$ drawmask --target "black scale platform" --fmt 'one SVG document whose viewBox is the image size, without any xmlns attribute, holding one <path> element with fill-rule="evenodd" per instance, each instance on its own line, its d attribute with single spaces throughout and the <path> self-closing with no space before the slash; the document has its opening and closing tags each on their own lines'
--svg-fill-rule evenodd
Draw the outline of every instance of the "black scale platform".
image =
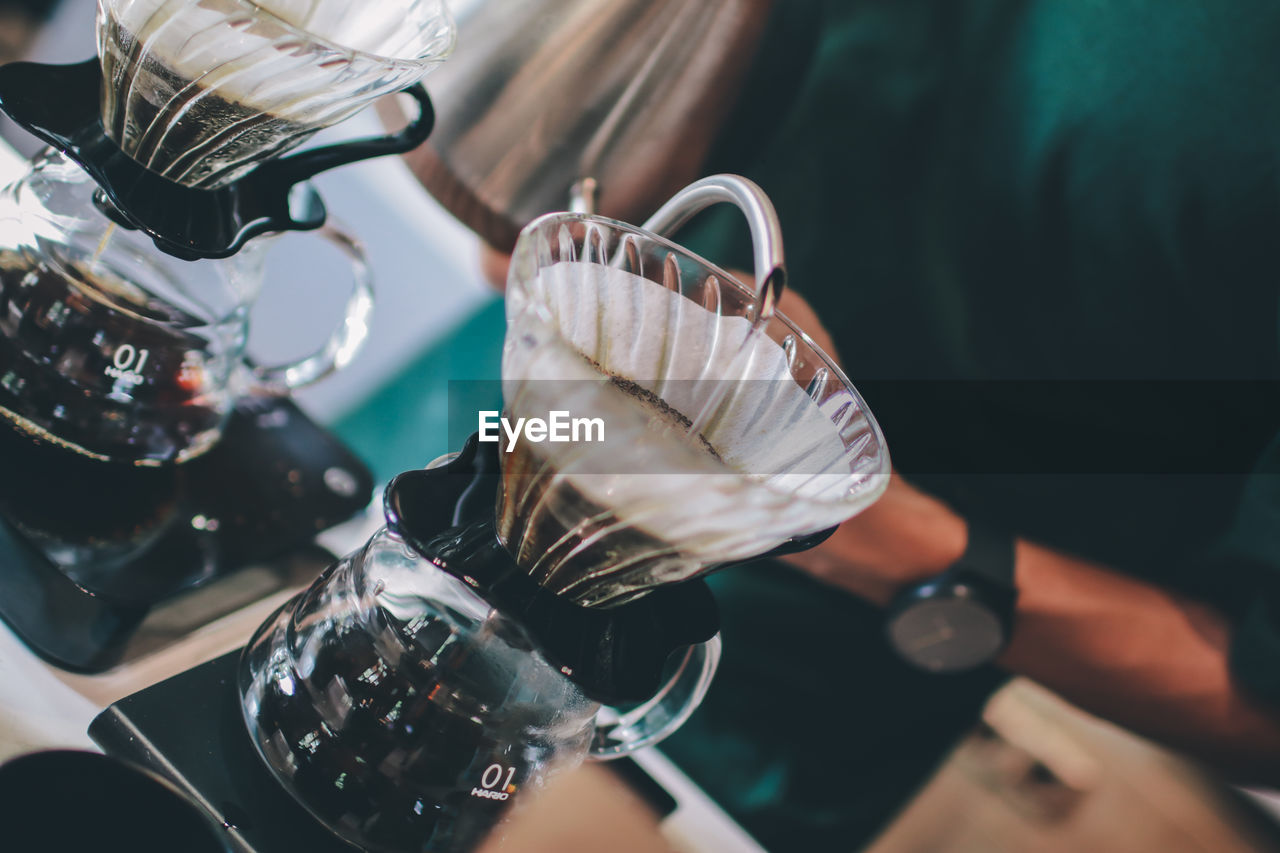
<svg viewBox="0 0 1280 853">
<path fill-rule="evenodd" d="M 257 853 L 324 853 L 355 850 L 316 822 L 276 781 L 263 764 L 250 740 L 240 709 L 235 677 L 240 653 L 236 652 L 216 659 L 156 685 L 111 706 L 91 725 L 90 736 L 110 755 L 128 760 L 166 776 L 215 818 L 242 847 Z"/>
<path fill-rule="evenodd" d="M 249 398 L 239 403 L 218 446 L 186 465 L 157 470 L 102 464 L 31 440 L 0 422 L 0 615 L 32 650 L 56 666 L 74 671 L 100 672 L 284 587 L 307 585 L 333 557 L 312 543 L 317 534 L 355 515 L 368 505 L 373 493 L 373 476 L 347 448 L 287 400 Z"/>
<path fill-rule="evenodd" d="M 240 849 L 257 853 L 333 853 L 355 849 L 324 828 L 281 787 L 260 759 L 247 732 L 240 709 L 236 680 L 238 652 L 216 659 L 149 688 L 110 706 L 90 727 L 90 735 L 108 754 L 132 762 L 165 776 L 223 825 Z M 661 816 L 669 815 L 677 806 L 673 798 L 635 763 L 625 758 L 607 764 Z"/>
</svg>

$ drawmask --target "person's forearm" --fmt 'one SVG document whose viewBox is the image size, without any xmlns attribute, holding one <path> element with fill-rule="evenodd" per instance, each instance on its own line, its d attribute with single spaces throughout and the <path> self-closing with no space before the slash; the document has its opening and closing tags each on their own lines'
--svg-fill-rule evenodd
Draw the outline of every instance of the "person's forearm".
<svg viewBox="0 0 1280 853">
<path fill-rule="evenodd" d="M 1013 638 L 999 660 L 1000 665 L 1049 687 L 1082 708 L 1213 763 L 1239 777 L 1239 781 L 1280 784 L 1280 721 L 1251 702 L 1231 680 L 1227 659 L 1230 634 L 1226 621 L 1213 609 L 1120 574 L 1024 541 L 1017 544 L 1017 584 L 1020 591 Z"/>
<path fill-rule="evenodd" d="M 1084 709 L 1215 764 L 1243 781 L 1280 783 L 1280 718 L 1255 705 L 1231 680 L 1228 664 L 1229 628 L 1224 618 L 1212 609 L 1109 569 L 1020 540 L 1017 546 L 1016 577 L 1019 597 L 1011 642 L 997 662 L 1005 668 L 1038 681 Z M 943 503 L 895 478 L 882 500 L 844 525 L 822 547 L 787 558 L 811 574 L 884 607 L 901 590 L 944 571 L 965 551 L 966 522 Z"/>
<path fill-rule="evenodd" d="M 1229 627 L 1224 617 L 1210 608 L 1094 564 L 1022 541 L 1017 546 L 1016 578 L 1020 593 L 1012 638 L 998 662 L 1011 671 L 1030 677 L 1085 709 L 1221 767 L 1242 780 L 1280 785 L 1280 716 L 1256 705 L 1232 682 L 1228 663 Z M 967 540 L 966 522 L 946 504 L 908 484 L 895 472 L 883 497 L 866 511 L 842 525 L 823 546 L 785 558 L 816 576 L 884 607 L 906 586 L 937 575 L 961 557 Z M 833 343 L 806 302 L 789 290 L 780 308 L 830 352 Z"/>
</svg>

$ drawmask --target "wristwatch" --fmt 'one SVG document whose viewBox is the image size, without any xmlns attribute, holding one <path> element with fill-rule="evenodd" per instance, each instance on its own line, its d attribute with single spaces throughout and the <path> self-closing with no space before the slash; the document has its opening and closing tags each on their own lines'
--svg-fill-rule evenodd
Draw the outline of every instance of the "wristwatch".
<svg viewBox="0 0 1280 853">
<path fill-rule="evenodd" d="M 962 672 L 992 661 L 1006 644 L 1011 633 L 1017 596 L 1014 566 L 1014 537 L 1000 529 L 969 521 L 968 540 L 964 553 L 956 563 L 935 578 L 911 587 L 898 595 L 890 607 L 887 620 L 887 632 L 891 644 L 908 663 L 933 673 Z"/>
</svg>

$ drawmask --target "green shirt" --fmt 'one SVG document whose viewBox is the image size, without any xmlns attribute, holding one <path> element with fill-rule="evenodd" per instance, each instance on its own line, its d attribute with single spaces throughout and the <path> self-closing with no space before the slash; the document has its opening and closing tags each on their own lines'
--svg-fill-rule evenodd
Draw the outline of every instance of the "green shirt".
<svg viewBox="0 0 1280 853">
<path fill-rule="evenodd" d="M 973 515 L 991 518 L 1032 539 L 1212 602 L 1234 621 L 1232 671 L 1240 687 L 1267 703 L 1280 700 L 1280 428 L 1280 5 L 1269 0 L 851 0 L 785 0 L 776 41 L 719 152 L 718 170 L 741 170 L 771 194 L 783 222 L 791 285 L 809 300 L 835 339 L 848 373 L 878 415 L 899 471 Z M 848 849 L 866 836 L 935 763 L 950 737 L 970 723 L 999 674 L 925 680 L 890 659 L 877 612 L 781 571 L 762 569 L 716 579 L 726 616 L 725 668 L 702 715 L 669 748 L 772 849 Z M 730 212 L 704 224 L 695 244 L 714 259 L 748 265 L 744 227 Z"/>
</svg>

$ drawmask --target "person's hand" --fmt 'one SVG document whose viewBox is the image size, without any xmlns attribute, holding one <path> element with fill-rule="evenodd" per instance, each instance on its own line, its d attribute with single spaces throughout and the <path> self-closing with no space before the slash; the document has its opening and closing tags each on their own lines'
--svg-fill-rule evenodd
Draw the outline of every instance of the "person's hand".
<svg viewBox="0 0 1280 853">
<path fill-rule="evenodd" d="M 860 514 L 842 524 L 829 539 L 813 549 L 783 557 L 784 561 L 823 581 L 843 588 L 879 605 L 887 605 L 902 589 L 941 573 L 960 558 L 967 544 L 967 523 L 945 504 L 910 485 L 894 471 L 884 496 Z"/>
</svg>

